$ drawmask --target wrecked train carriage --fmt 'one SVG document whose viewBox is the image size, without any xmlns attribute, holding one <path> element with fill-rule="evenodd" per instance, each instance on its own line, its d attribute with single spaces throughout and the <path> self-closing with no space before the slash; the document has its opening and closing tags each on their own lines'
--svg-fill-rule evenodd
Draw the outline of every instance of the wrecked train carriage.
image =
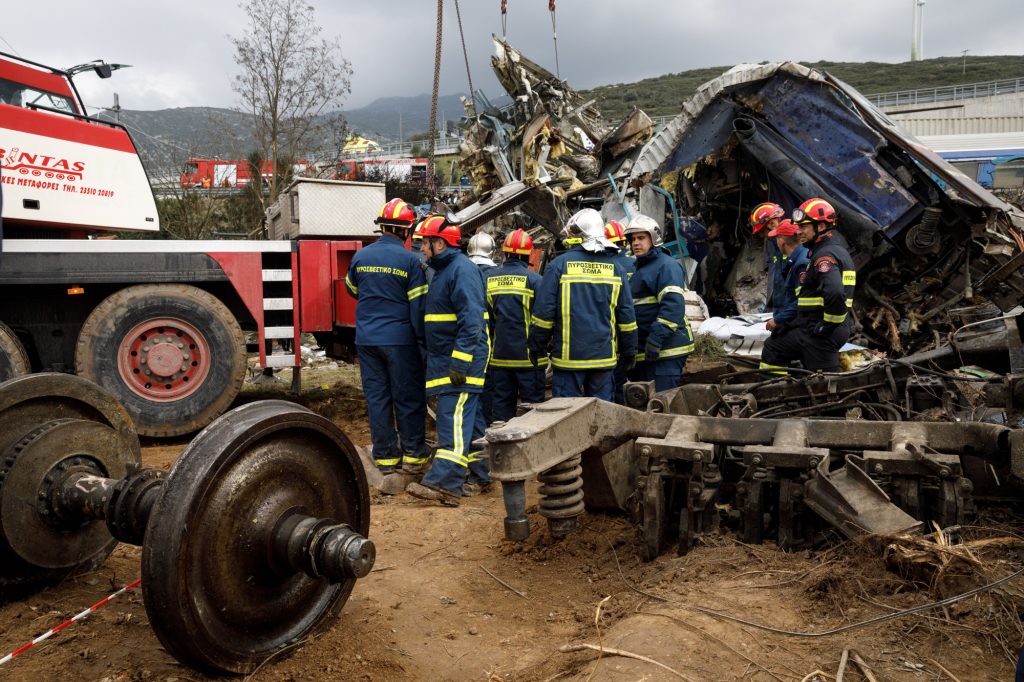
<svg viewBox="0 0 1024 682">
<path fill-rule="evenodd" d="M 671 233 L 672 225 L 706 225 L 706 243 L 690 250 L 704 257 L 698 281 L 715 314 L 728 314 L 728 301 L 736 302 L 740 312 L 748 312 L 763 301 L 759 245 L 748 238 L 747 215 L 761 201 L 775 201 L 790 210 L 810 196 L 823 196 L 835 205 L 840 215 L 839 230 L 846 235 L 859 270 L 855 309 L 861 339 L 872 346 L 899 353 L 923 349 L 962 322 L 949 314 L 957 307 L 989 301 L 1005 312 L 1024 300 L 1024 243 L 1020 236 L 1024 217 L 906 134 L 851 87 L 834 78 L 798 64 L 739 65 L 705 85 L 682 106 L 682 112 L 646 144 L 629 171 L 630 203 L 659 219 Z M 619 212 L 617 196 L 606 194 L 606 215 Z M 740 272 L 727 272 L 734 260 Z"/>
</svg>

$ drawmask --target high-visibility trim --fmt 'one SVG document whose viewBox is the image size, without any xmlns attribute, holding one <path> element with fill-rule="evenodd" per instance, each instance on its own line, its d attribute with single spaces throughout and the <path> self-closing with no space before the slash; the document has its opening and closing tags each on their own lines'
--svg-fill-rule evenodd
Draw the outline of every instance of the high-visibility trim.
<svg viewBox="0 0 1024 682">
<path fill-rule="evenodd" d="M 561 354 L 562 357 L 570 357 L 571 315 L 570 307 L 571 291 L 571 286 L 563 275 L 560 288 L 561 318 L 562 347 Z"/>
<path fill-rule="evenodd" d="M 622 285 L 622 280 L 616 277 L 610 277 L 594 275 L 593 276 L 579 275 L 563 275 L 560 280 L 563 284 L 567 283 L 574 284 L 587 284 Z"/>
<path fill-rule="evenodd" d="M 435 453 L 435 459 L 450 461 L 461 467 L 466 468 L 468 467 L 468 460 L 463 456 L 446 449 L 438 449 Z"/>
<path fill-rule="evenodd" d="M 659 301 L 657 297 L 653 296 L 648 296 L 650 297 L 634 298 L 634 306 L 643 305 L 650 305 L 657 304 Z"/>
<path fill-rule="evenodd" d="M 856 271 L 842 271 L 842 285 L 854 286 L 856 283 Z"/>
<path fill-rule="evenodd" d="M 463 392 L 459 395 L 454 412 L 453 427 L 453 445 L 455 453 L 459 455 L 464 463 L 469 463 L 463 455 L 466 449 L 463 435 L 464 417 L 464 407 L 468 397 L 468 393 Z"/>
<path fill-rule="evenodd" d="M 824 299 L 821 297 L 799 297 L 798 300 L 798 307 L 819 307 L 824 306 Z"/>
<path fill-rule="evenodd" d="M 690 344 L 682 346 L 666 349 L 662 349 L 659 355 L 659 359 L 661 358 L 676 357 L 682 355 L 687 355 L 693 353 L 695 349 L 695 344 Z"/>
<path fill-rule="evenodd" d="M 530 360 L 506 359 L 493 358 L 490 364 L 495 367 L 519 369 L 532 369 L 534 366 Z"/>
<path fill-rule="evenodd" d="M 758 365 L 760 370 L 766 370 L 768 374 L 787 375 L 788 373 L 788 368 L 786 367 L 769 364 L 769 363 L 762 362 Z"/>
<path fill-rule="evenodd" d="M 425 322 L 457 322 L 457 317 L 455 313 L 445 314 L 426 314 L 424 318 Z"/>
<path fill-rule="evenodd" d="M 467 362 L 472 362 L 473 358 L 471 354 L 456 350 L 453 349 L 451 356 L 454 359 Z"/>
<path fill-rule="evenodd" d="M 349 275 L 346 275 L 345 280 L 346 287 L 353 296 L 358 296 L 358 287 L 352 283 Z"/>
<path fill-rule="evenodd" d="M 794 290 L 795 295 L 799 296 L 800 293 L 802 289 L 802 285 L 798 285 Z"/>
<path fill-rule="evenodd" d="M 646 361 L 646 353 L 640 352 L 642 353 L 638 353 L 635 357 L 635 361 L 638 363 Z"/>
<path fill-rule="evenodd" d="M 531 289 L 524 287 L 495 287 L 487 289 L 489 295 L 498 295 L 502 294 L 511 295 L 519 295 L 531 297 L 535 294 Z"/>
<path fill-rule="evenodd" d="M 426 382 L 425 387 L 429 389 L 434 387 L 451 384 L 451 381 L 450 377 L 444 377 L 442 378 L 434 379 Z M 479 386 L 483 386 L 485 381 L 483 377 L 467 377 L 466 382 L 467 385 Z"/>
<path fill-rule="evenodd" d="M 844 313 L 840 315 L 834 315 L 827 313 L 823 313 L 823 321 L 827 323 L 832 323 L 839 324 L 845 321 L 847 317 L 847 313 Z"/>
<path fill-rule="evenodd" d="M 685 296 L 685 291 L 683 288 L 673 285 L 664 287 L 658 295 L 656 299 L 660 302 L 666 295 L 673 293 Z"/>
<path fill-rule="evenodd" d="M 598 369 L 613 368 L 616 363 L 616 357 L 602 359 L 588 360 L 571 360 L 552 357 L 551 362 L 556 368 L 563 369 Z"/>
<path fill-rule="evenodd" d="M 637 323 L 635 321 L 627 323 L 618 323 L 617 326 L 619 331 L 624 332 L 636 331 L 638 328 Z"/>
<path fill-rule="evenodd" d="M 852 298 L 848 298 L 847 300 L 846 298 L 846 304 L 847 308 L 851 308 L 852 310 L 853 304 L 853 300 Z"/>
<path fill-rule="evenodd" d="M 390 458 L 374 459 L 374 463 L 379 466 L 397 466 L 401 461 L 401 457 L 393 457 L 395 458 Z"/>
<path fill-rule="evenodd" d="M 674 332 L 678 329 L 678 324 L 665 319 L 660 317 L 656 319 L 656 322 L 660 322 Z"/>
<path fill-rule="evenodd" d="M 466 459 L 470 464 L 476 462 L 482 461 L 487 458 L 482 457 L 484 451 L 477 451 L 469 452 Z"/>
<path fill-rule="evenodd" d="M 413 300 L 427 293 L 428 285 L 425 285 L 408 290 L 407 295 L 409 301 Z"/>
<path fill-rule="evenodd" d="M 406 464 L 414 465 L 414 466 L 428 463 L 430 460 L 429 456 L 427 457 L 421 457 L 417 458 L 406 455 L 402 457 L 402 462 Z"/>
<path fill-rule="evenodd" d="M 553 329 L 554 323 L 551 321 L 545 320 L 536 316 L 531 316 L 531 324 L 538 327 L 542 329 Z"/>
</svg>

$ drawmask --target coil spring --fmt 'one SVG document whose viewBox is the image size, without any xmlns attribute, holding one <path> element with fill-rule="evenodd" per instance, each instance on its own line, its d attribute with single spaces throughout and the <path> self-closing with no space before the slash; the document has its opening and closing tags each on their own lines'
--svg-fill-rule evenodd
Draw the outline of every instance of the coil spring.
<svg viewBox="0 0 1024 682">
<path fill-rule="evenodd" d="M 549 519 L 564 519 L 577 516 L 584 511 L 581 455 L 577 454 L 569 459 L 539 474 L 537 478 L 543 484 L 539 489 L 540 496 L 539 511 L 541 515 Z"/>
</svg>

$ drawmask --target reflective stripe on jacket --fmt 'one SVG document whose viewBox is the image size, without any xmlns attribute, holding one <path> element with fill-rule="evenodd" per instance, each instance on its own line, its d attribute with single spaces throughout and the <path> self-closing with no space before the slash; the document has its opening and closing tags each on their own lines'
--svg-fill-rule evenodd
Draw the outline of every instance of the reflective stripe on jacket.
<svg viewBox="0 0 1024 682">
<path fill-rule="evenodd" d="M 796 317 L 797 311 L 797 290 L 800 285 L 800 276 L 806 269 L 808 261 L 808 249 L 800 244 L 789 254 L 776 264 L 774 275 L 774 283 L 772 304 L 773 318 L 777 325 L 793 321 Z"/>
<path fill-rule="evenodd" d="M 829 231 L 818 237 L 810 248 L 807 265 L 797 296 L 797 322 L 808 327 L 814 327 L 820 322 L 833 325 L 850 323 L 848 312 L 852 308 L 856 279 L 856 271 L 845 240 L 839 232 Z"/>
<path fill-rule="evenodd" d="M 345 280 L 346 289 L 358 302 L 356 308 L 356 344 L 376 346 L 419 344 L 424 337 L 423 320 L 423 305 L 427 288 L 426 278 L 419 258 L 405 247 L 403 242 L 393 235 L 385 233 L 379 240 L 357 251 L 350 264 Z"/>
<path fill-rule="evenodd" d="M 659 358 L 668 358 L 686 355 L 694 351 L 692 330 L 685 314 L 685 274 L 682 266 L 661 247 L 654 247 L 646 255 L 636 258 L 636 272 L 631 281 L 631 287 L 636 315 L 640 353 L 637 357 L 637 362 L 645 360 L 644 347 L 651 345 L 660 349 Z"/>
<path fill-rule="evenodd" d="M 533 344 L 544 346 L 553 338 L 551 361 L 556 368 L 570 370 L 607 369 L 615 367 L 619 357 L 636 355 L 637 329 L 632 298 L 626 274 L 608 255 L 591 253 L 579 246 L 575 246 L 549 264 L 544 274 L 534 307 L 530 335 Z"/>
<path fill-rule="evenodd" d="M 541 276 L 529 269 L 526 262 L 510 257 L 501 267 L 490 270 L 485 273 L 487 307 L 490 314 L 493 342 L 491 364 L 496 367 L 532 370 L 533 366 L 528 357 L 527 348 L 534 298 L 542 280 Z"/>
<path fill-rule="evenodd" d="M 485 299 L 483 278 L 478 268 L 456 248 L 449 248 L 430 259 L 430 265 L 436 272 L 430 284 L 425 303 L 425 323 L 427 352 L 426 387 L 428 395 L 463 392 L 480 392 L 483 387 L 489 352 L 489 340 L 485 318 Z M 452 370 L 465 373 L 467 377 L 466 385 L 452 386 L 449 376 Z"/>
</svg>

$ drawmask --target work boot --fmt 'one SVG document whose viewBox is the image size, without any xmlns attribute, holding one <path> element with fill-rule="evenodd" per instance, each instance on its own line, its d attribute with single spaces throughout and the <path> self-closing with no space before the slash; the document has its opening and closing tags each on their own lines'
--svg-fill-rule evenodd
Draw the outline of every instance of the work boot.
<svg viewBox="0 0 1024 682">
<path fill-rule="evenodd" d="M 421 476 L 429 470 L 430 466 L 430 462 L 428 461 L 421 464 L 402 463 L 401 468 L 402 473 L 415 476 Z"/>
<path fill-rule="evenodd" d="M 411 495 L 420 499 L 440 502 L 441 505 L 451 507 L 458 507 L 460 503 L 459 496 L 444 490 L 428 486 L 415 482 L 410 482 L 406 488 L 406 492 Z"/>
<path fill-rule="evenodd" d="M 482 482 L 478 481 L 467 481 L 462 488 L 462 495 L 466 497 L 476 496 L 488 492 L 492 486 L 492 481 L 486 481 Z"/>
</svg>

